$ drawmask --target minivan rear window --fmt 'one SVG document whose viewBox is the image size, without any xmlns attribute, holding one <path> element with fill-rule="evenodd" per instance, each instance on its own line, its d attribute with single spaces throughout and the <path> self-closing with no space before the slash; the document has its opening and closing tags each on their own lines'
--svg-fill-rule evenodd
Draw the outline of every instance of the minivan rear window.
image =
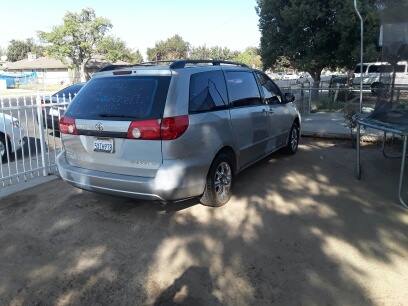
<svg viewBox="0 0 408 306">
<path fill-rule="evenodd" d="M 154 119 L 162 117 L 170 81 L 171 76 L 127 76 L 125 77 L 104 77 L 91 79 L 76 96 L 67 111 L 66 116 L 78 119 L 115 120 L 127 120 Z"/>
</svg>

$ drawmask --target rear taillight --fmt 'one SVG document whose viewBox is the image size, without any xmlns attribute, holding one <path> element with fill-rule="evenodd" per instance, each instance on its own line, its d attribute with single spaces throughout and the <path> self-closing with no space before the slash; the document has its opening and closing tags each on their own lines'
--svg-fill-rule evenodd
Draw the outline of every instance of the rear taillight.
<svg viewBox="0 0 408 306">
<path fill-rule="evenodd" d="M 63 134 L 68 134 L 77 135 L 78 133 L 75 123 L 75 119 L 69 117 L 65 117 L 65 116 L 60 118 L 59 125 L 60 132 Z"/>
<path fill-rule="evenodd" d="M 169 117 L 162 119 L 157 119 L 138 121 L 132 121 L 128 129 L 127 137 L 131 139 L 152 140 L 172 140 L 176 139 L 182 135 L 187 129 L 189 124 L 189 120 L 187 115 L 183 116 Z"/>
<path fill-rule="evenodd" d="M 162 121 L 161 126 L 161 136 L 162 140 L 171 140 L 176 139 L 182 135 L 187 129 L 189 125 L 189 119 L 187 115 L 183 116 L 180 116 L 164 118 Z"/>
<path fill-rule="evenodd" d="M 132 121 L 128 129 L 127 137 L 131 139 L 157 140 L 161 139 L 160 138 L 160 120 L 158 119 L 152 119 L 154 120 Z"/>
</svg>

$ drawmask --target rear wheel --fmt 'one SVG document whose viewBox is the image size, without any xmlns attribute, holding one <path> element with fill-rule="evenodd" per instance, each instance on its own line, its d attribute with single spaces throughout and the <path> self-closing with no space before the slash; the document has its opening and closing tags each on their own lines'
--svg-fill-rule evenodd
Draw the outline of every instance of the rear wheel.
<svg viewBox="0 0 408 306">
<path fill-rule="evenodd" d="M 233 180 L 233 159 L 228 155 L 222 153 L 216 157 L 211 166 L 207 177 L 205 190 L 200 200 L 201 204 L 208 206 L 217 207 L 221 206 L 225 204 L 230 200 Z"/>
<path fill-rule="evenodd" d="M 285 148 L 286 153 L 291 154 L 293 154 L 292 155 L 296 153 L 298 148 L 300 136 L 300 131 L 299 127 L 297 123 L 294 123 L 290 131 L 288 139 L 288 142 Z"/>
<path fill-rule="evenodd" d="M 4 134 L 0 133 L 0 161 L 2 162 L 6 162 L 7 160 L 7 153 L 6 138 Z M 10 148 L 10 142 L 9 144 L 9 150 Z"/>
</svg>

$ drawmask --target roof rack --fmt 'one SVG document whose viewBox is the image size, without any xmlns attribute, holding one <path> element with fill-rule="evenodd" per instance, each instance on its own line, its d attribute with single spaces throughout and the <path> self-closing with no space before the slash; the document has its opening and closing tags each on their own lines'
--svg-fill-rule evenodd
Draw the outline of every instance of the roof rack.
<svg viewBox="0 0 408 306">
<path fill-rule="evenodd" d="M 174 69 L 178 69 L 183 68 L 188 64 L 204 64 L 206 63 L 211 64 L 214 66 L 218 66 L 222 64 L 231 65 L 241 66 L 242 67 L 249 68 L 248 66 L 242 63 L 235 62 L 231 61 L 219 60 L 176 60 L 171 63 L 169 68 Z"/>
<path fill-rule="evenodd" d="M 108 65 L 99 70 L 98 72 L 109 71 L 118 69 L 135 67 L 140 66 L 153 66 L 165 63 L 168 63 L 170 69 L 179 69 L 183 68 L 188 64 L 211 64 L 214 66 L 220 66 L 221 64 L 230 65 L 234 65 L 249 68 L 248 66 L 242 63 L 235 62 L 231 61 L 219 60 L 192 60 L 184 59 L 182 60 L 165 60 L 151 61 L 143 62 L 138 64 L 124 65 Z"/>
</svg>

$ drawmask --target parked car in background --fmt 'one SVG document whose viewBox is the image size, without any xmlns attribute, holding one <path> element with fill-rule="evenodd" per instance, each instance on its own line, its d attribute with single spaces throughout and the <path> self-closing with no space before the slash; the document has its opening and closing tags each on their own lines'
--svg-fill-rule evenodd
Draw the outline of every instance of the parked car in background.
<svg viewBox="0 0 408 306">
<path fill-rule="evenodd" d="M 230 198 L 234 175 L 276 150 L 284 148 L 290 155 L 297 152 L 300 134 L 300 115 L 294 103 L 294 96 L 290 93 L 283 94 L 271 79 L 264 73 L 241 64 L 222 61 L 206 61 L 181 60 L 168 63 L 149 63 L 95 73 L 75 98 L 59 122 L 64 150 L 57 157 L 58 171 L 64 180 L 82 189 L 137 198 L 166 201 L 172 201 L 199 196 L 202 204 L 213 206 L 224 205 Z"/>
<path fill-rule="evenodd" d="M 22 147 L 23 141 L 20 135 L 24 135 L 25 132 L 23 130 L 20 126 L 20 123 L 17 118 L 15 118 L 8 114 L 0 113 L 0 158 L 1 162 L 7 161 L 10 156 Z"/>
<path fill-rule="evenodd" d="M 79 91 L 86 83 L 76 83 L 65 88 L 57 92 L 50 96 L 45 96 L 43 100 L 41 101 L 44 106 L 44 110 L 43 114 L 44 118 L 43 124 L 44 128 L 52 129 L 57 132 L 59 131 L 59 119 L 64 113 L 67 106 L 66 105 L 54 106 L 50 106 L 50 104 L 63 103 L 69 103 L 75 96 Z"/>
<path fill-rule="evenodd" d="M 360 64 L 357 65 L 354 72 L 353 87 L 360 87 L 360 82 L 362 76 L 363 79 L 363 85 L 365 89 L 370 89 L 374 92 L 378 89 L 385 88 L 392 84 L 393 72 L 393 67 L 389 63 L 383 62 L 375 62 L 371 63 L 363 63 L 363 73 L 361 76 L 361 68 Z M 408 86 L 408 78 L 407 61 L 401 61 L 397 63 L 395 73 L 395 86 Z"/>
</svg>

